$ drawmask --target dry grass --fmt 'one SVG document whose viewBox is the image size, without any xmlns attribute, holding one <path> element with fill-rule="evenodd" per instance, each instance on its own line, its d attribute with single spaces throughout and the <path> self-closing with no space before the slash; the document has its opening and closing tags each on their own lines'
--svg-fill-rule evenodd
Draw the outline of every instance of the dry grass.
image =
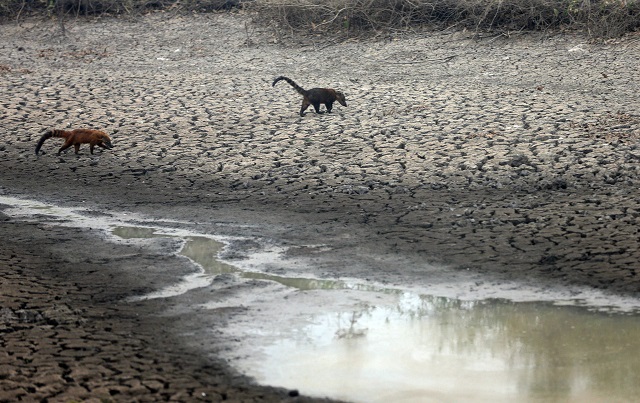
<svg viewBox="0 0 640 403">
<path fill-rule="evenodd" d="M 428 27 L 438 29 L 454 27 L 485 31 L 511 32 L 516 31 L 540 31 L 550 29 L 569 29 L 582 30 L 593 37 L 615 37 L 640 29 L 640 0 L 180 0 L 0 0 L 0 18 L 19 18 L 27 14 L 44 13 L 60 17 L 68 15 L 123 14 L 133 14 L 155 9 L 194 12 L 205 12 L 240 7 L 254 13 L 256 21 L 272 26 L 281 32 L 315 32 L 356 34 L 384 30 L 401 30 L 419 27 Z"/>
<path fill-rule="evenodd" d="M 618 36 L 640 28 L 640 0 L 433 0 L 258 0 L 245 5 L 256 12 L 259 20 L 293 32 L 302 30 L 311 31 L 330 31 L 355 32 L 376 30 L 403 29 L 426 26 L 435 28 L 456 27 L 485 31 L 497 30 L 502 31 L 543 30 L 565 28 L 584 30 L 594 37 L 609 37 Z"/>
<path fill-rule="evenodd" d="M 63 15 L 72 15 L 76 16 L 85 15 L 110 14 L 133 14 L 145 12 L 152 10 L 170 10 L 207 12 L 232 8 L 239 5 L 240 0 L 0 0 L 0 17 L 7 18 L 19 18 L 25 15 L 38 14 Z"/>
</svg>

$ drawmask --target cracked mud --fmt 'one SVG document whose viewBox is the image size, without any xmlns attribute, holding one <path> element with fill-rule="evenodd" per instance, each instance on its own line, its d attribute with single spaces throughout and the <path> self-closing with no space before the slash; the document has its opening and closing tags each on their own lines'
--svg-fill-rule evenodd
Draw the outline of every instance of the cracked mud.
<svg viewBox="0 0 640 403">
<path fill-rule="evenodd" d="M 302 43 L 275 44 L 270 31 L 253 27 L 244 15 L 181 16 L 151 15 L 132 21 L 121 19 L 69 20 L 63 38 L 56 23 L 37 20 L 5 24 L 0 35 L 0 117 L 4 131 L 0 152 L 0 191 L 5 194 L 89 207 L 96 212 L 132 211 L 157 218 L 188 222 L 205 232 L 276 239 L 286 245 L 329 244 L 328 251 L 294 249 L 300 255 L 324 258 L 316 275 L 370 278 L 406 275 L 401 266 L 381 268 L 374 255 L 414 262 L 432 262 L 500 279 L 568 286 L 580 285 L 637 297 L 640 285 L 638 142 L 640 135 L 637 70 L 640 63 L 638 35 L 598 45 L 574 35 L 475 40 L 465 33 L 427 33 L 330 44 Z M 152 301 L 131 305 L 117 303 L 124 297 L 156 289 L 169 282 L 168 267 L 188 268 L 179 259 L 126 246 L 105 244 L 91 231 L 17 222 L 3 215 L 1 329 L 4 359 L 0 375 L 0 400 L 35 399 L 61 400 L 101 398 L 149 400 L 303 400 L 294 392 L 255 386 L 215 358 L 206 360 L 178 342 L 158 313 L 172 302 Z M 56 154 L 61 144 L 50 138 L 43 146 L 44 155 L 34 156 L 35 143 L 45 129 L 78 127 L 98 128 L 112 135 L 114 150 Z M 304 87 L 325 86 L 344 91 L 349 107 L 335 106 L 332 114 L 298 116 L 300 97 L 290 86 L 270 87 L 276 76 L 286 75 Z M 350 266 L 340 262 L 355 251 L 372 259 Z M 235 309 L 222 310 L 211 321 L 220 325 Z M 145 274 L 135 270 L 141 266 L 158 268 Z"/>
</svg>

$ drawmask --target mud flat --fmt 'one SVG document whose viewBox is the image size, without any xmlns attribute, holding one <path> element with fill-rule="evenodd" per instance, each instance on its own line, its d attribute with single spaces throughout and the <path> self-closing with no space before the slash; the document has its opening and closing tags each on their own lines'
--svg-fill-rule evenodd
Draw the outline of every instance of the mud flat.
<svg viewBox="0 0 640 403">
<path fill-rule="evenodd" d="M 426 263 L 448 267 L 451 276 L 467 272 L 482 278 L 477 287 L 515 281 L 540 287 L 585 287 L 637 299 L 640 285 L 638 141 L 640 134 L 637 70 L 640 60 L 638 35 L 600 44 L 572 35 L 496 37 L 479 41 L 462 32 L 426 33 L 338 43 L 276 43 L 270 31 L 253 27 L 244 15 L 183 16 L 153 15 L 134 20 L 68 20 L 64 38 L 54 22 L 38 21 L 4 24 L 0 33 L 1 119 L 4 133 L 0 151 L 0 193 L 75 207 L 87 206 L 95 215 L 127 212 L 184 224 L 205 233 L 271 239 L 275 245 L 288 246 L 288 263 L 318 259 L 312 274 L 324 278 L 351 277 L 393 283 L 420 276 Z M 7 219 L 2 219 L 3 341 L 8 364 L 2 368 L 2 399 L 59 397 L 63 400 L 121 395 L 147 400 L 296 399 L 286 390 L 255 387 L 221 360 L 200 357 L 196 348 L 166 326 L 171 300 L 120 304 L 125 297 L 160 289 L 187 268 L 174 257 L 144 253 L 134 247 L 105 244 L 91 231 Z M 55 155 L 60 144 L 49 139 L 40 158 L 32 150 L 44 129 L 82 126 L 102 129 L 113 135 L 114 150 Z M 332 114 L 298 116 L 300 97 L 288 86 L 270 87 L 277 75 L 286 75 L 305 87 L 326 86 L 342 89 L 350 106 L 335 105 Z M 237 306 L 217 310 L 210 323 L 188 324 L 191 313 L 184 312 L 183 329 L 223 326 L 226 319 L 248 308 Z M 257 279 L 241 287 L 265 287 Z"/>
<path fill-rule="evenodd" d="M 42 269 L 20 262 L 8 267 L 3 291 L 10 302 L 2 310 L 8 366 L 3 390 L 8 401 L 20 399 L 181 400 L 225 400 L 232 397 L 303 401 L 299 393 L 358 401 L 418 402 L 438 396 L 464 398 L 473 394 L 475 401 L 507 401 L 545 397 L 602 398 L 613 394 L 623 400 L 638 395 L 636 382 L 607 382 L 639 373 L 637 353 L 640 300 L 583 287 L 556 287 L 525 285 L 519 281 L 489 281 L 488 276 L 467 272 L 453 272 L 445 266 L 412 263 L 371 253 L 362 257 L 356 250 L 341 259 L 347 268 L 372 258 L 379 260 L 368 268 L 379 271 L 402 263 L 405 276 L 379 274 L 373 279 L 345 278 L 334 272 L 329 279 L 313 276 L 313 269 L 330 263 L 310 251 L 330 251 L 328 244 L 282 246 L 262 237 L 224 237 L 194 232 L 196 223 L 150 219 L 135 213 L 101 212 L 82 207 L 70 208 L 0 195 L 8 229 L 18 238 L 7 241 L 9 250 L 46 254 Z M 246 375 L 262 384 L 283 387 L 289 391 L 251 386 Z M 178 372 L 183 370 L 204 373 L 205 379 Z M 21 235 L 35 230 L 40 234 L 33 239 Z M 27 279 L 14 285 L 15 278 Z M 559 332 L 561 337 L 547 337 Z"/>
</svg>

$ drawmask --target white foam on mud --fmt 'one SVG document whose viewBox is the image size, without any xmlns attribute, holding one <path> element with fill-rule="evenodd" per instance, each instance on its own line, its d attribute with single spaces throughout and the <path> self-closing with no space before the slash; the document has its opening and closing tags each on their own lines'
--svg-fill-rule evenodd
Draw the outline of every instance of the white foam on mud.
<svg viewBox="0 0 640 403">
<path fill-rule="evenodd" d="M 330 279 L 342 282 L 342 289 L 366 289 L 379 292 L 410 292 L 417 295 L 429 295 L 464 300 L 505 299 L 517 302 L 548 301 L 561 305 L 573 305 L 589 307 L 595 309 L 628 312 L 640 310 L 640 300 L 632 297 L 617 295 L 586 287 L 541 287 L 514 281 L 487 281 L 477 274 L 446 270 L 447 268 L 425 264 L 420 267 L 419 277 L 401 282 L 391 281 L 384 284 L 355 278 L 343 277 Z M 156 234 L 185 238 L 192 237 L 206 237 L 227 245 L 233 238 L 200 233 L 182 229 L 167 227 L 165 223 L 191 224 L 183 221 L 162 220 L 163 226 L 147 226 L 138 224 L 142 222 L 153 222 L 154 220 L 135 213 L 110 211 L 108 215 L 91 215 L 91 206 L 75 208 L 63 207 L 38 201 L 0 195 L 0 204 L 8 205 L 4 213 L 19 220 L 43 222 L 44 218 L 49 225 L 90 228 L 103 231 L 106 238 L 114 242 L 124 242 L 121 238 L 112 233 L 114 228 L 120 226 L 146 227 L 154 229 Z M 286 248 L 263 242 L 262 247 L 246 254 L 246 258 L 239 260 L 221 261 L 237 267 L 239 271 L 261 273 L 265 267 L 280 268 L 276 276 L 321 282 L 328 281 L 306 273 L 305 269 L 314 264 L 312 260 L 297 256 L 294 261 L 285 257 Z M 140 299 L 173 297 L 211 284 L 212 276 L 208 276 L 200 263 L 192 260 L 199 272 L 181 278 L 177 283 L 159 291 L 135 298 Z M 299 245 L 296 247 L 316 247 L 319 245 Z"/>
<path fill-rule="evenodd" d="M 152 237 L 165 236 L 182 238 L 182 250 L 170 251 L 190 258 L 198 270 L 155 292 L 138 296 L 134 300 L 175 297 L 203 287 L 223 287 L 243 281 L 267 281 L 266 286 L 244 287 L 220 300 L 189 299 L 190 308 L 204 316 L 210 310 L 229 307 L 246 307 L 242 315 L 234 315 L 222 330 L 230 349 L 224 353 L 230 364 L 264 384 L 300 389 L 301 393 L 367 402 L 416 402 L 449 400 L 462 401 L 522 401 L 536 396 L 539 382 L 553 383 L 554 379 L 564 379 L 571 383 L 545 396 L 576 401 L 596 401 L 613 395 L 622 399 L 640 392 L 635 382 L 612 389 L 599 386 L 613 369 L 621 376 L 640 373 L 639 319 L 637 315 L 607 315 L 602 312 L 628 313 L 640 310 L 640 300 L 582 287 L 544 287 L 516 282 L 491 281 L 477 274 L 430 265 L 407 268 L 412 277 L 399 278 L 375 272 L 370 276 L 384 279 L 377 281 L 335 276 L 341 269 L 324 269 L 332 278 L 319 278 L 310 274 L 317 258 L 287 257 L 287 249 L 259 239 L 253 240 L 251 252 L 239 254 L 244 257 L 226 262 L 234 267 L 226 272 L 235 278 L 227 284 L 224 278 L 217 284 L 207 262 L 219 249 L 204 242 L 191 259 L 184 250 L 195 237 L 228 244 L 231 239 L 167 226 L 172 221 L 162 220 L 163 226 L 141 225 L 155 220 L 129 213 L 92 214 L 91 208 L 68 208 L 0 195 L 0 204 L 11 206 L 2 212 L 16 219 L 49 225 L 90 228 L 103 231 L 106 239 L 115 242 L 136 242 L 135 237 L 125 239 L 113 234 L 116 227 L 148 228 Z M 299 245 L 295 247 L 328 249 L 328 245 Z M 580 357 L 598 357 L 602 352 L 606 356 L 586 362 Z M 611 367 L 612 357 L 621 365 Z M 634 354 L 624 354 L 630 345 Z M 349 258 L 357 262 L 358 254 Z"/>
<path fill-rule="evenodd" d="M 428 264 L 422 264 L 415 278 L 389 279 L 385 283 L 349 277 L 329 278 L 321 278 L 305 272 L 305 267 L 313 266 L 314 260 L 297 256 L 294 263 L 285 257 L 286 248 L 272 249 L 268 252 L 251 255 L 248 259 L 230 262 L 242 271 L 253 272 L 269 267 L 279 267 L 278 277 L 306 279 L 310 281 L 339 283 L 335 287 L 329 286 L 324 288 L 331 289 L 356 290 L 387 294 L 408 293 L 415 295 L 427 295 L 467 301 L 494 299 L 503 299 L 515 302 L 551 302 L 558 305 L 582 306 L 602 311 L 631 312 L 640 311 L 640 299 L 622 295 L 618 295 L 582 286 L 541 286 L 514 281 L 490 281 L 475 273 L 453 270 Z M 332 272 L 337 273 L 341 271 L 337 268 Z M 371 277 L 376 277 L 376 273 L 372 273 Z M 357 255 L 352 258 L 357 261 Z"/>
<path fill-rule="evenodd" d="M 102 231 L 106 239 L 112 242 L 136 242 L 135 239 L 124 239 L 112 233 L 114 228 L 124 226 L 153 229 L 155 235 L 163 235 L 185 239 L 192 236 L 199 236 L 208 237 L 217 242 L 227 242 L 229 238 L 194 233 L 183 229 L 140 225 L 139 221 L 151 221 L 135 213 L 121 212 L 109 212 L 109 215 L 95 215 L 87 214 L 93 211 L 88 207 L 73 208 L 63 207 L 34 200 L 24 199 L 0 195 L 0 204 L 11 206 L 3 210 L 5 214 L 16 219 L 29 222 L 38 222 L 44 225 L 53 225 L 63 227 L 85 228 Z M 209 286 L 213 280 L 212 276 L 207 275 L 203 267 L 197 262 L 190 259 L 196 268 L 196 272 L 178 278 L 176 282 L 159 290 L 146 294 L 133 297 L 128 300 L 133 301 L 161 298 L 169 298 L 184 294 L 195 289 Z M 170 220 L 162 220 L 163 224 L 169 223 L 186 224 L 185 222 Z M 167 251 L 168 254 L 178 254 L 180 249 L 173 251 Z"/>
</svg>

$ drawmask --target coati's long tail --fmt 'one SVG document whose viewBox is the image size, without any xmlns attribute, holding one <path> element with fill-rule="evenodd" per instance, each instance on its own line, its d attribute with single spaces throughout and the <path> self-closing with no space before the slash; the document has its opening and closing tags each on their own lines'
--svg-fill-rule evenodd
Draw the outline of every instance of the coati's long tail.
<svg viewBox="0 0 640 403">
<path fill-rule="evenodd" d="M 44 142 L 48 139 L 54 137 L 66 137 L 65 135 L 65 131 L 56 129 L 54 130 L 50 130 L 44 133 L 37 143 L 35 150 L 35 154 L 38 155 L 41 148 Z"/>
<path fill-rule="evenodd" d="M 273 82 L 272 86 L 275 86 L 276 83 L 281 80 L 285 80 L 287 82 L 300 94 L 304 96 L 307 94 L 307 91 L 305 90 L 297 84 L 292 80 L 284 76 L 278 76 Z"/>
</svg>

